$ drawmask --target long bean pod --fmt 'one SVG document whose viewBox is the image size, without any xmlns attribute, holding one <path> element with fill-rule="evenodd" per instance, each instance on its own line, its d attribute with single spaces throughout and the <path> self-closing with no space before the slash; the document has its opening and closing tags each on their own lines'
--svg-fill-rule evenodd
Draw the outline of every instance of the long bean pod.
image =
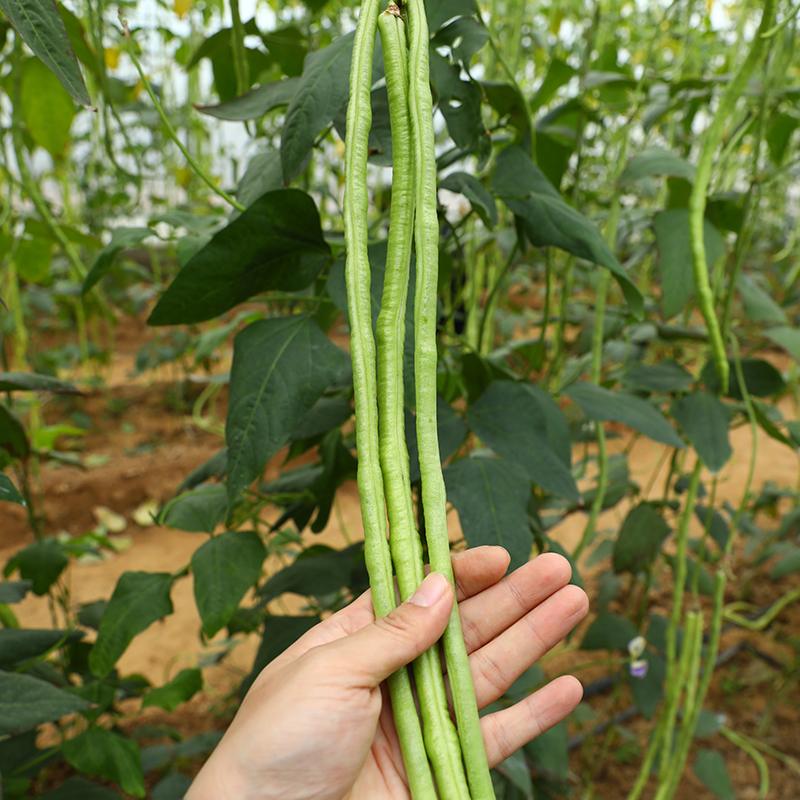
<svg viewBox="0 0 800 800">
<path fill-rule="evenodd" d="M 358 480 L 365 540 L 365 555 L 376 616 L 385 616 L 395 607 L 395 595 L 385 521 L 385 507 L 378 444 L 378 412 L 376 398 L 375 346 L 371 326 L 370 271 L 367 245 L 368 237 L 367 215 L 368 197 L 366 182 L 368 136 L 371 124 L 370 90 L 373 54 L 380 0 L 365 0 L 361 8 L 353 49 L 350 80 L 350 99 L 347 116 L 344 218 L 345 237 L 347 248 L 346 279 L 351 328 L 351 351 L 355 399 L 358 458 Z M 412 795 L 417 800 L 435 800 L 436 794 L 428 763 L 407 669 L 400 669 L 388 681 L 394 716 Z"/>
<path fill-rule="evenodd" d="M 730 368 L 726 356 L 726 350 L 715 308 L 715 299 L 710 285 L 706 255 L 703 224 L 707 201 L 706 192 L 710 182 L 714 156 L 727 124 L 761 56 L 765 43 L 765 39 L 773 23 L 777 2 L 773 0 L 765 0 L 759 27 L 754 36 L 748 53 L 723 93 L 711 123 L 705 135 L 692 192 L 689 199 L 689 229 L 693 272 L 698 303 L 706 324 L 713 361 L 720 385 L 720 393 L 724 395 L 728 390 Z"/>
<path fill-rule="evenodd" d="M 390 532 L 390 545 L 401 596 L 404 601 L 416 590 L 424 576 L 421 544 L 415 523 L 413 501 L 410 490 L 409 461 L 405 438 L 404 411 L 403 350 L 413 228 L 415 178 L 408 103 L 408 67 L 405 26 L 397 6 L 391 3 L 387 11 L 379 15 L 378 26 L 382 42 L 392 135 L 392 201 L 383 294 L 376 330 L 377 353 L 380 454 Z M 441 797 L 445 800 L 469 800 L 458 737 L 450 717 L 438 649 L 431 648 L 416 659 L 413 665 L 423 724 L 423 737 Z"/>
<path fill-rule="evenodd" d="M 446 497 L 438 443 L 437 414 L 437 347 L 438 249 L 439 230 L 437 212 L 436 169 L 429 70 L 429 35 L 423 0 L 411 0 L 407 7 L 410 37 L 410 63 L 409 100 L 412 139 L 414 146 L 416 185 L 415 236 L 416 256 L 415 321 L 415 371 L 418 450 L 422 485 L 422 499 L 431 568 L 444 574 L 453 583 L 446 515 Z M 448 672 L 461 747 L 473 800 L 494 799 L 494 794 L 479 719 L 475 693 L 461 627 L 458 609 L 455 605 L 443 639 Z"/>
</svg>

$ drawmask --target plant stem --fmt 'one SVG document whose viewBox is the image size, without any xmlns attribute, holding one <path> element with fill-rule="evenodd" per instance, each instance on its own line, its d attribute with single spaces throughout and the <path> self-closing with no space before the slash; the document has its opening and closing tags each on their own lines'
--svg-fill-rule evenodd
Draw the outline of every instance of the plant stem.
<svg viewBox="0 0 800 800">
<path fill-rule="evenodd" d="M 166 114 L 162 105 L 157 98 L 148 79 L 145 74 L 134 51 L 135 43 L 130 46 L 127 51 L 132 60 L 145 88 L 159 115 L 166 129 L 169 136 L 181 151 L 189 164 L 195 172 L 212 191 L 231 205 L 240 212 L 246 211 L 246 207 L 237 201 L 215 183 L 211 177 L 191 154 L 181 141 Z M 131 39 L 130 33 L 127 26 L 127 22 L 123 21 L 125 37 Z"/>
<path fill-rule="evenodd" d="M 747 56 L 726 88 L 704 138 L 703 145 L 689 202 L 689 225 L 692 266 L 698 304 L 705 321 L 710 340 L 713 361 L 720 383 L 720 395 L 728 392 L 729 370 L 724 341 L 714 306 L 714 298 L 710 284 L 706 256 L 703 225 L 707 199 L 706 194 L 711 178 L 714 155 L 738 100 L 744 91 L 763 50 L 765 42 L 764 34 L 771 28 L 775 16 L 776 0 L 765 0 L 759 27 L 755 34 Z"/>
<path fill-rule="evenodd" d="M 234 55 L 234 68 L 238 95 L 244 95 L 250 88 L 249 77 L 249 67 L 246 50 L 244 44 L 245 30 L 240 15 L 239 0 L 230 0 L 230 4 L 232 19 L 232 47 Z"/>
</svg>

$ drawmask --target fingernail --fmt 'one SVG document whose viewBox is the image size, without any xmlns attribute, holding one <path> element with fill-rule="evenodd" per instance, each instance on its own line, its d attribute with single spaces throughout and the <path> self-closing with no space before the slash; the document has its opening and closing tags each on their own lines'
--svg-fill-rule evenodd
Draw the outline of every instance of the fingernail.
<svg viewBox="0 0 800 800">
<path fill-rule="evenodd" d="M 423 581 L 407 602 L 423 607 L 430 607 L 437 603 L 444 595 L 448 586 L 448 580 L 443 574 L 435 572 L 431 572 Z"/>
</svg>

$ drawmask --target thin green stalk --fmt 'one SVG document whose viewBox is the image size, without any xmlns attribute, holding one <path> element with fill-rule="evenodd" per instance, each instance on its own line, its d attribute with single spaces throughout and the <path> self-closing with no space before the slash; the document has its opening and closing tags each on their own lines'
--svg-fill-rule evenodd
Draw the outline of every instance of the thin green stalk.
<svg viewBox="0 0 800 800">
<path fill-rule="evenodd" d="M 438 247 L 439 231 L 436 188 L 437 174 L 434 147 L 433 113 L 429 77 L 429 35 L 423 0 L 411 0 L 409 5 L 410 65 L 409 105 L 415 160 L 416 190 L 415 242 L 416 246 L 415 357 L 418 454 L 420 464 L 422 501 L 431 568 L 446 575 L 453 585 L 453 578 L 446 515 L 446 497 L 438 443 L 437 414 L 437 339 Z M 473 683 L 461 627 L 458 606 L 454 606 L 443 640 L 455 714 L 472 800 L 485 800 L 494 796 L 481 729 Z"/>
<path fill-rule="evenodd" d="M 413 233 L 415 176 L 408 103 L 408 67 L 405 26 L 397 6 L 390 4 L 388 11 L 379 14 L 378 25 L 382 43 L 389 103 L 393 148 L 392 202 L 383 295 L 376 328 L 380 458 L 390 530 L 390 546 L 402 601 L 411 596 L 424 578 L 422 546 L 415 524 L 404 423 L 403 351 L 405 339 L 405 317 L 410 274 L 410 262 Z M 450 718 L 438 648 L 431 648 L 414 661 L 413 667 L 419 695 L 423 737 L 441 795 L 445 798 L 468 798 L 458 736 Z"/>
<path fill-rule="evenodd" d="M 249 76 L 249 67 L 246 50 L 244 45 L 245 29 L 240 16 L 239 0 L 230 0 L 230 4 L 232 19 L 232 47 L 234 55 L 234 69 L 238 96 L 244 94 L 250 89 Z"/>
<path fill-rule="evenodd" d="M 747 55 L 720 99 L 718 107 L 704 138 L 703 145 L 689 202 L 689 224 L 692 267 L 698 303 L 709 335 L 713 361 L 720 383 L 720 394 L 727 394 L 729 379 L 729 368 L 725 345 L 714 305 L 714 298 L 710 284 L 706 257 L 703 225 L 707 199 L 706 194 L 710 183 L 715 152 L 722 138 L 725 126 L 729 121 L 762 53 L 765 43 L 764 34 L 769 31 L 775 16 L 776 0 L 765 0 L 759 27 L 754 37 Z"/>
<path fill-rule="evenodd" d="M 676 749 L 666 781 L 660 788 L 654 800 L 669 800 L 673 797 L 684 768 L 702 707 L 709 688 L 719 647 L 723 603 L 726 579 L 724 569 L 718 569 L 715 574 L 711 620 L 705 663 L 700 679 L 699 686 L 687 700 L 682 728 L 676 744 Z M 689 677 L 695 678 L 696 674 Z"/>
<path fill-rule="evenodd" d="M 246 210 L 245 206 L 237 201 L 215 183 L 213 179 L 192 155 L 181 141 L 166 114 L 162 105 L 157 98 L 148 79 L 145 74 L 134 51 L 135 43 L 127 51 L 132 60 L 145 88 L 159 115 L 169 136 L 181 151 L 189 164 L 195 172 L 211 190 L 239 211 L 242 212 Z M 125 38 L 132 40 L 126 21 L 123 20 Z"/>
<path fill-rule="evenodd" d="M 667 657 L 666 676 L 673 676 L 677 659 L 677 635 L 682 613 L 687 570 L 686 561 L 686 550 L 689 528 L 698 491 L 702 466 L 702 461 L 698 458 L 690 480 L 682 516 L 677 534 L 676 546 L 672 608 L 666 636 L 667 644 Z M 674 727 L 674 718 L 677 708 L 671 709 L 668 714 L 665 708 L 664 715 L 666 719 L 665 725 L 663 751 L 668 754 L 672 749 L 672 739 Z"/>
<path fill-rule="evenodd" d="M 376 616 L 386 616 L 396 605 L 388 542 L 386 538 L 385 505 L 379 454 L 377 393 L 375 365 L 375 346 L 371 327 L 370 270 L 367 246 L 368 238 L 367 214 L 369 201 L 366 183 L 368 134 L 371 124 L 370 90 L 373 54 L 380 0 L 367 0 L 362 4 L 355 37 L 350 77 L 350 100 L 347 117 L 344 224 L 347 247 L 346 278 L 351 327 L 351 352 L 355 393 L 358 458 L 358 477 L 365 541 L 365 554 Z M 412 795 L 417 800 L 434 800 L 436 795 L 428 763 L 407 669 L 400 669 L 388 680 L 392 706 Z"/>
<path fill-rule="evenodd" d="M 494 281 L 484 307 L 484 311 L 480 325 L 477 343 L 478 351 L 486 353 L 489 349 L 489 343 L 492 336 L 493 320 L 498 297 L 505 279 L 511 268 L 518 250 L 518 240 L 516 240 L 502 269 Z"/>
<path fill-rule="evenodd" d="M 755 746 L 737 733 L 724 727 L 720 729 L 720 733 L 750 756 L 756 765 L 760 776 L 758 798 L 767 798 L 769 791 L 769 770 L 765 759 Z"/>
</svg>

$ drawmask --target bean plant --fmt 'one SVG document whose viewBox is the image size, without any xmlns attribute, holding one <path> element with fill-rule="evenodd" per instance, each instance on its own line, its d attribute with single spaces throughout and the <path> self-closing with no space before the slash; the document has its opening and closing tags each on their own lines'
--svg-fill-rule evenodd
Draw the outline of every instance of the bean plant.
<svg viewBox="0 0 800 800">
<path fill-rule="evenodd" d="M 456 609 L 441 649 L 454 695 L 449 711 L 437 648 L 412 665 L 422 725 L 405 669 L 391 678 L 390 690 L 415 798 L 597 797 L 598 776 L 610 759 L 634 761 L 619 796 L 669 800 L 690 771 L 718 798 L 735 797 L 719 742 L 732 744 L 758 767 L 761 798 L 776 767 L 797 770 L 797 762 L 765 741 L 771 710 L 756 735 L 728 724 L 710 694 L 728 660 L 727 631 L 766 632 L 799 600 L 798 485 L 764 485 L 755 468 L 759 442 L 798 451 L 797 397 L 798 315 L 797 6 L 786 0 L 747 1 L 732 8 L 686 0 L 657 4 L 447 0 L 258 3 L 254 18 L 239 0 L 158 4 L 159 28 L 139 28 L 136 2 L 0 0 L 2 135 L 0 501 L 24 506 L 32 536 L 5 564 L 0 590 L 0 769 L 3 797 L 181 797 L 190 782 L 190 765 L 215 745 L 217 733 L 141 746 L 124 700 L 171 711 L 203 689 L 202 661 L 157 686 L 119 670 L 118 661 L 138 634 L 173 612 L 172 588 L 191 573 L 203 642 L 214 641 L 219 659 L 249 636 L 261 642 L 239 696 L 268 662 L 323 617 L 371 586 L 378 615 L 412 593 L 428 567 L 449 575 L 451 548 L 502 544 L 516 568 L 541 551 L 563 553 L 593 600 L 590 618 L 551 659 L 528 670 L 488 712 L 530 694 L 562 668 L 600 672 L 575 714 L 488 771 Z M 55 462 L 74 462 L 43 417 L 44 402 L 101 390 L 119 316 L 146 316 L 154 340 L 136 359 L 141 372 L 169 362 L 175 375 L 202 381 L 190 418 L 220 436 L 219 453 L 177 482 L 156 518 L 161 525 L 205 535 L 188 563 L 173 571 L 125 572 L 110 597 L 77 607 L 69 593 L 70 560 L 112 546 L 102 530 L 78 537 L 55 536 L 44 512 L 40 475 Z M 357 480 L 363 520 L 339 548 L 317 543 L 315 535 L 340 526 L 341 488 Z M 726 492 L 732 432 L 745 426 L 752 434 L 744 489 L 734 498 Z M 31 593 L 51 610 L 53 629 L 26 629 L 14 606 Z M 766 705 L 773 710 L 798 684 L 797 658 Z M 753 583 L 767 577 L 776 587 L 768 606 L 753 604 Z M 631 467 L 643 442 L 658 456 L 644 477 Z M 42 344 L 43 324 L 69 336 L 58 352 Z M 282 601 L 291 594 L 306 598 L 300 613 L 288 614 Z M 230 372 L 219 375 L 225 346 L 233 340 Z M 219 146 L 219 131 L 236 129 L 235 144 Z"/>
</svg>

